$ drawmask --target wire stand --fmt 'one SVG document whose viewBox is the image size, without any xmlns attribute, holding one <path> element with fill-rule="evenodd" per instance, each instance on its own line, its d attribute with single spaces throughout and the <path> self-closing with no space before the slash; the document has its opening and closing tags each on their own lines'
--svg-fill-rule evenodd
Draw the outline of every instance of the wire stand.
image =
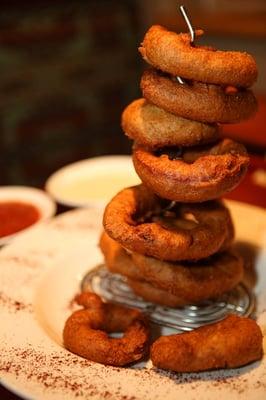
<svg viewBox="0 0 266 400">
<path fill-rule="evenodd" d="M 134 294 L 132 290 L 128 287 L 124 278 L 117 274 L 110 273 L 104 265 L 100 265 L 88 272 L 81 282 L 81 291 L 93 291 L 107 301 L 139 309 L 148 315 L 150 320 L 159 325 L 166 327 L 173 328 L 180 332 L 189 331 L 201 326 L 215 322 L 223 319 L 229 314 L 233 313 L 242 316 L 250 316 L 254 310 L 255 306 L 255 297 L 245 285 L 241 283 L 231 291 L 215 301 L 207 301 L 199 305 L 191 305 L 177 309 L 162 306 L 146 302 Z"/>
</svg>

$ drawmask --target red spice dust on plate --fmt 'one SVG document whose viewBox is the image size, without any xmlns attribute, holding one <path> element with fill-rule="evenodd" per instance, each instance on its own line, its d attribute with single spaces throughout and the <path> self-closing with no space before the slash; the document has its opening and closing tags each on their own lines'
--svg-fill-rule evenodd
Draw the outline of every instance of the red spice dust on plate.
<svg viewBox="0 0 266 400">
<path fill-rule="evenodd" d="M 22 202 L 9 201 L 7 202 L 0 202 L 0 237 L 4 237 L 18 232 L 28 227 L 36 222 L 40 219 L 41 214 L 37 207 L 31 204 Z"/>
<path fill-rule="evenodd" d="M 25 186 L 0 186 L 0 246 L 8 243 L 15 238 L 16 235 L 35 224 L 54 215 L 56 211 L 56 206 L 54 201 L 42 190 Z"/>
</svg>

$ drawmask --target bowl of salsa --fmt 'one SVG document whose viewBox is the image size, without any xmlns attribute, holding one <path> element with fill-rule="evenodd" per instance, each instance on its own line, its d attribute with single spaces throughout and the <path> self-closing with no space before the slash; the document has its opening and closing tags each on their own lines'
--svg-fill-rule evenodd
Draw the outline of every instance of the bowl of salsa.
<svg viewBox="0 0 266 400">
<path fill-rule="evenodd" d="M 2 186 L 0 189 L 0 245 L 6 244 L 11 240 L 19 233 L 42 221 L 51 217 L 55 214 L 56 210 L 55 202 L 43 191 L 39 189 L 23 186 Z"/>
</svg>

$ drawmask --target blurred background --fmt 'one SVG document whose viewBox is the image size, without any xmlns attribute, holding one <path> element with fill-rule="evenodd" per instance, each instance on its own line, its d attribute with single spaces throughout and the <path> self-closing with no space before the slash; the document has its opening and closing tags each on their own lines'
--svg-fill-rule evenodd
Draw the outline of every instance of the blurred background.
<svg viewBox="0 0 266 400">
<path fill-rule="evenodd" d="M 174 0 L 133 0 L 113 1 L 101 0 L 13 1 L 1 1 L 0 32 L 0 163 L 0 185 L 21 184 L 42 187 L 49 175 L 62 166 L 84 158 L 107 154 L 130 154 L 132 144 L 125 138 L 120 127 L 120 116 L 124 107 L 135 98 L 140 97 L 139 82 L 144 66 L 137 49 L 146 30 L 153 23 L 161 24 L 178 32 L 188 30 L 178 10 L 178 2 Z M 182 2 L 187 8 L 195 28 L 205 29 L 205 37 L 202 42 L 223 49 L 245 50 L 255 55 L 259 69 L 259 78 L 254 88 L 259 101 L 259 112 L 253 120 L 236 125 L 225 126 L 225 133 L 245 143 L 252 156 L 251 169 L 246 181 L 233 193 L 252 203 L 257 196 L 259 206 L 265 199 L 265 195 L 266 105 L 266 0 L 193 0 Z M 253 185 L 251 190 L 245 190 L 248 184 Z"/>
</svg>

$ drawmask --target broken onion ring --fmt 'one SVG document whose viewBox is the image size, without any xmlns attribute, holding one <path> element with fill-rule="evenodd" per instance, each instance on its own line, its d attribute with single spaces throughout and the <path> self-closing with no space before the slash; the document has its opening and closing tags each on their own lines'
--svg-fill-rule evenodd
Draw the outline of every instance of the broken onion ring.
<svg viewBox="0 0 266 400">
<path fill-rule="evenodd" d="M 64 344 L 66 348 L 72 352 L 90 360 L 107 365 L 120 366 L 126 365 L 139 360 L 144 357 L 147 352 L 149 344 L 149 327 L 145 316 L 139 311 L 135 309 L 131 309 L 118 305 L 102 302 L 99 296 L 93 293 L 82 293 L 76 297 L 76 302 L 86 309 L 76 311 L 67 319 L 63 333 Z M 110 338 L 107 333 L 124 331 L 123 337 L 119 338 Z"/>
</svg>

